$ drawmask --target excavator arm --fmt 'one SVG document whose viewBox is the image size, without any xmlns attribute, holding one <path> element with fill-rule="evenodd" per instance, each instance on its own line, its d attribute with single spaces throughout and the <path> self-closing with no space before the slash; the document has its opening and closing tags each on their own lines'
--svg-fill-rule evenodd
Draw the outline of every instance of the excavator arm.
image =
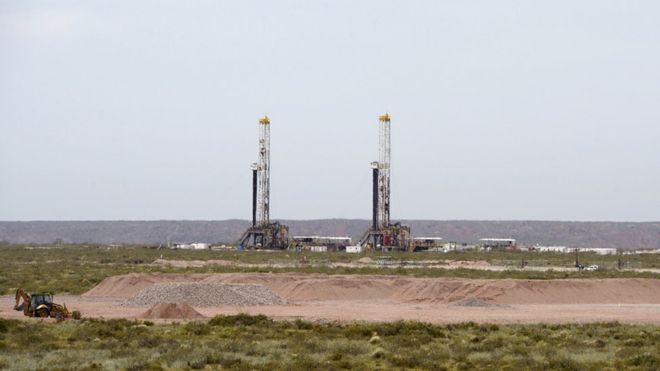
<svg viewBox="0 0 660 371">
<path fill-rule="evenodd" d="M 17 310 L 21 310 L 20 302 L 21 298 L 23 301 L 22 305 L 22 309 L 24 313 L 24 315 L 28 316 L 29 314 L 29 310 L 31 298 L 30 295 L 25 292 L 22 288 L 18 288 L 16 292 L 15 299 L 15 304 L 14 309 Z"/>
</svg>

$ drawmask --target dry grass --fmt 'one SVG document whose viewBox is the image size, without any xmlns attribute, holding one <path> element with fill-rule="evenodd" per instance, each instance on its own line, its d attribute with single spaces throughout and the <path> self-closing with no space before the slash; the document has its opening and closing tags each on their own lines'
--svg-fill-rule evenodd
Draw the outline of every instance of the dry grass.
<svg viewBox="0 0 660 371">
<path fill-rule="evenodd" d="M 495 325 L 467 323 L 448 325 L 435 325 L 417 322 L 332 324 L 324 323 L 273 321 L 263 316 L 236 315 L 216 317 L 207 322 L 155 325 L 150 322 L 119 320 L 85 320 L 80 322 L 48 323 L 36 320 L 20 321 L 0 320 L 0 369 L 119 369 L 136 370 L 224 368 L 235 369 L 389 369 L 393 368 L 442 369 L 518 369 L 594 370 L 605 369 L 657 370 L 660 366 L 660 328 L 656 326 L 631 326 L 614 323 L 550 325 Z"/>
<path fill-rule="evenodd" d="M 161 272 L 180 273 L 187 272 L 210 273 L 249 272 L 271 272 L 275 273 L 290 272 L 338 274 L 391 274 L 424 277 L 551 279 L 564 278 L 660 278 L 660 274 L 605 269 L 593 272 L 526 271 L 522 270 L 490 271 L 473 269 L 397 268 L 332 268 L 323 263 L 359 259 L 358 255 L 339 253 L 325 253 L 261 252 L 257 251 L 235 252 L 171 250 L 140 247 L 109 248 L 100 246 L 67 245 L 45 249 L 34 249 L 23 246 L 0 246 L 0 294 L 11 294 L 18 287 L 23 287 L 30 291 L 41 291 L 78 294 L 89 290 L 106 277 L 134 272 Z M 490 261 L 496 264 L 513 266 L 520 261 L 520 253 L 506 252 L 468 252 L 445 254 L 413 253 L 391 253 L 394 260 L 445 259 Z M 245 263 L 273 264 L 298 262 L 304 254 L 310 264 L 285 268 L 265 267 L 237 267 L 207 266 L 199 268 L 174 268 L 149 265 L 158 258 L 177 260 L 199 260 L 222 259 Z M 525 258 L 532 265 L 572 266 L 572 254 L 543 253 L 526 253 Z M 629 257 L 636 267 L 660 267 L 660 254 Z M 609 267 L 616 261 L 617 256 L 598 256 L 594 254 L 584 254 L 583 260 Z M 368 255 L 375 259 L 382 253 Z"/>
</svg>

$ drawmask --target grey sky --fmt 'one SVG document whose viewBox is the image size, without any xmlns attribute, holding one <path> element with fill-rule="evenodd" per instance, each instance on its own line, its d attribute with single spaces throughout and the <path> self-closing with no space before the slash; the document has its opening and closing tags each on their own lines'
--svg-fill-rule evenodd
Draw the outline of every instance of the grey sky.
<svg viewBox="0 0 660 371">
<path fill-rule="evenodd" d="M 229 1 L 0 1 L 0 220 L 67 219 L 221 219 L 250 217 L 251 163 L 257 159 L 257 119 L 266 112 L 272 120 L 272 217 L 298 219 L 339 217 L 370 218 L 370 162 L 377 158 L 377 116 L 386 111 L 392 115 L 392 217 L 422 219 L 516 219 L 660 221 L 660 1 Z"/>
</svg>

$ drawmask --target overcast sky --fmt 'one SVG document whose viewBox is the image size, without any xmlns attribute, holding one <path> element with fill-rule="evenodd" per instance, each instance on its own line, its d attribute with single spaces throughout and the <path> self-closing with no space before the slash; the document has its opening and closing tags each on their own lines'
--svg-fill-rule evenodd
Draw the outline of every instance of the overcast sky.
<svg viewBox="0 0 660 371">
<path fill-rule="evenodd" d="M 256 161 L 259 117 L 267 112 L 272 122 L 271 218 L 369 218 L 371 201 L 370 162 L 377 159 L 378 115 L 388 111 L 392 117 L 392 219 L 494 219 L 660 221 L 660 2 L 654 1 L 254 1 L 0 1 L 0 220 L 173 219 L 249 219 L 251 215 L 251 163 Z"/>
</svg>

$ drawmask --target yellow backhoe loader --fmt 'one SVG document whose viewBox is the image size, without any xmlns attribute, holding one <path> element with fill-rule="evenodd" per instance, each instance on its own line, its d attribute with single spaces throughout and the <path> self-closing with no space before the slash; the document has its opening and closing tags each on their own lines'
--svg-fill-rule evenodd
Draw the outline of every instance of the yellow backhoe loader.
<svg viewBox="0 0 660 371">
<path fill-rule="evenodd" d="M 59 319 L 68 319 L 66 318 L 80 319 L 81 315 L 79 311 L 70 312 L 64 303 L 64 305 L 57 304 L 52 301 L 53 296 L 48 293 L 38 293 L 28 294 L 20 287 L 16 292 L 14 309 L 18 311 L 22 310 L 25 316 L 34 317 L 41 317 L 46 318 L 51 317 Z"/>
</svg>

